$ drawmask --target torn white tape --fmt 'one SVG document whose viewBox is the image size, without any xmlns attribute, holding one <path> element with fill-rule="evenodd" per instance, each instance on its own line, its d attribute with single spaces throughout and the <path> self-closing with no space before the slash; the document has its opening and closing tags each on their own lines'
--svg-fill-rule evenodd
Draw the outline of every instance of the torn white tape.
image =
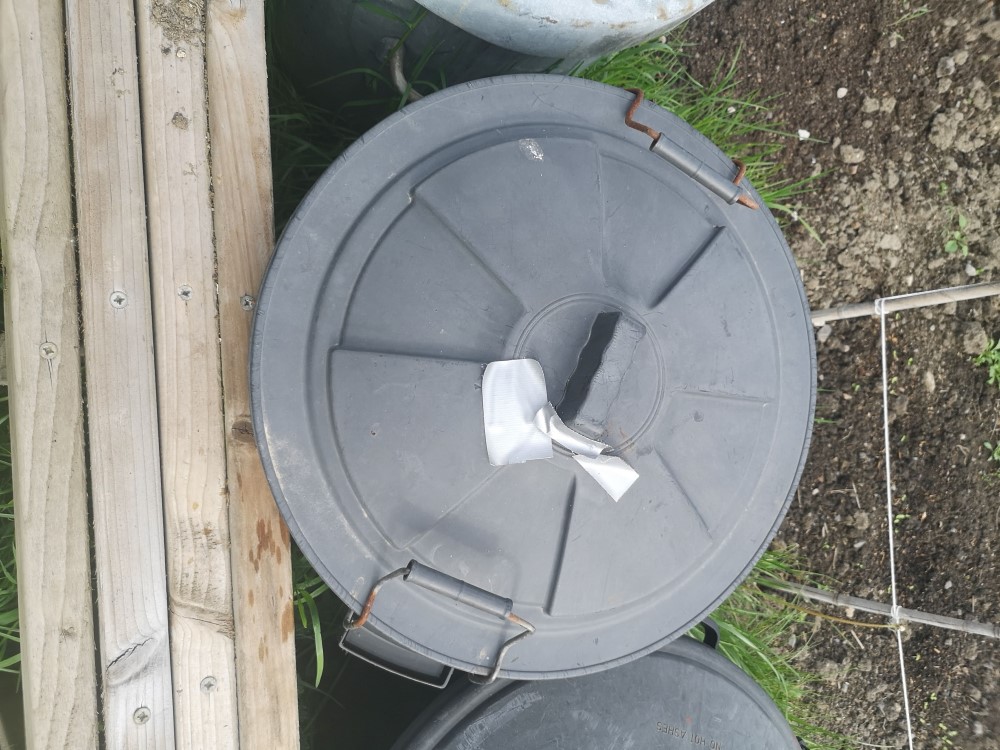
<svg viewBox="0 0 1000 750">
<path fill-rule="evenodd" d="M 483 379 L 483 400 L 485 433 L 490 464 L 500 466 L 553 457 L 552 441 L 573 453 L 574 460 L 617 502 L 638 478 L 638 473 L 621 458 L 605 455 L 610 446 L 582 435 L 567 427 L 548 400 L 542 368 L 536 360 L 522 359 L 493 362 L 487 366 Z"/>
<path fill-rule="evenodd" d="M 534 424 L 534 416 L 548 401 L 543 371 L 539 363 L 532 359 L 491 362 L 485 370 L 482 387 L 485 433 L 489 460 L 492 465 L 499 466 L 553 457 L 551 439 Z"/>
<path fill-rule="evenodd" d="M 574 455 L 573 457 L 589 475 L 593 477 L 612 498 L 616 503 L 638 478 L 638 473 L 622 459 L 614 456 L 601 455 L 596 457 L 590 457 L 582 455 Z"/>
<path fill-rule="evenodd" d="M 546 402 L 537 412 L 534 417 L 534 425 L 548 436 L 555 442 L 573 453 L 595 458 L 610 447 L 605 444 L 589 438 L 574 431 L 567 427 L 550 403 Z"/>
</svg>

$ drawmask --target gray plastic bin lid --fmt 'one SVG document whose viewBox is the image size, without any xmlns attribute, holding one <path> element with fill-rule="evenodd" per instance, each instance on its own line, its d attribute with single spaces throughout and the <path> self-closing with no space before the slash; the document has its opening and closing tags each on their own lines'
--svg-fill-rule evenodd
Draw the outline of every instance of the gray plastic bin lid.
<svg viewBox="0 0 1000 750">
<path fill-rule="evenodd" d="M 581 2 L 577 0 L 519 0 L 516 4 L 508 2 L 469 2 L 465 0 L 421 0 L 421 4 L 433 13 L 474 35 L 497 45 L 526 54 L 574 59 L 590 59 L 622 50 L 663 34 L 686 20 L 709 4 L 712 0 L 617 0 L 613 2 Z"/>
<path fill-rule="evenodd" d="M 538 75 L 487 79 L 447 89 L 409 106 L 362 137 L 331 166 L 298 209 L 279 243 L 259 296 L 253 336 L 251 372 L 254 431 L 275 498 L 298 545 L 334 592 L 358 613 L 377 579 L 413 560 L 504 598 L 537 630 L 510 648 L 499 676 L 530 680 L 581 675 L 637 659 L 681 635 L 722 600 L 749 571 L 777 529 L 800 475 L 811 432 L 815 387 L 813 333 L 797 268 L 770 212 L 730 205 L 649 150 L 649 138 L 622 123 L 633 96 L 617 88 L 574 78 Z M 604 442 L 639 472 L 639 479 L 617 504 L 561 449 L 550 459 L 494 468 L 486 456 L 481 389 L 482 369 L 491 361 L 525 357 L 542 363 L 551 402 L 559 406 L 601 313 L 613 313 L 644 333 L 616 364 L 617 380 L 603 384 L 602 424 L 570 419 L 569 426 Z M 367 626 L 397 644 L 446 665 L 480 675 L 490 673 L 502 644 L 522 629 L 472 605 L 479 599 L 394 579 L 381 587 Z M 679 148 L 722 175 L 735 173 L 731 160 L 677 117 L 646 103 L 635 116 L 662 131 Z"/>
<path fill-rule="evenodd" d="M 682 637 L 663 649 L 614 671 L 565 680 L 543 682 L 499 682 L 486 687 L 456 685 L 426 709 L 394 746 L 392 750 L 531 750 L 562 747 L 578 750 L 701 748 L 708 750 L 800 750 L 800 745 L 775 703 L 756 683 L 719 653 L 689 637 Z"/>
</svg>

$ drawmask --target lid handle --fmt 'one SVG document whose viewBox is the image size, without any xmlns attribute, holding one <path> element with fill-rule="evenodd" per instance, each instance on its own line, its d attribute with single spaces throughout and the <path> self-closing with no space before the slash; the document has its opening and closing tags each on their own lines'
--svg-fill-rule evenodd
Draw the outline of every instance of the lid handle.
<svg viewBox="0 0 1000 750">
<path fill-rule="evenodd" d="M 375 582 L 359 615 L 355 617 L 349 612 L 344 624 L 346 631 L 354 630 L 363 627 L 370 615 L 378 592 L 385 583 L 396 578 L 401 578 L 424 588 L 480 610 L 523 628 L 523 632 L 519 633 L 507 640 L 499 650 L 492 669 L 484 678 L 470 675 L 469 679 L 478 684 L 489 684 L 496 680 L 504 658 L 512 646 L 535 631 L 533 625 L 512 612 L 513 604 L 511 599 L 502 597 L 415 561 L 411 560 L 406 567 L 395 570 Z"/>
<path fill-rule="evenodd" d="M 407 567 L 408 571 L 403 577 L 407 581 L 452 599 L 503 619 L 512 613 L 513 603 L 511 599 L 505 598 L 412 560 Z"/>
<path fill-rule="evenodd" d="M 644 92 L 637 88 L 627 88 L 635 97 L 625 116 L 625 124 L 629 127 L 644 133 L 652 139 L 650 150 L 721 198 L 729 204 L 737 203 L 752 209 L 758 209 L 758 204 L 739 186 L 747 170 L 741 161 L 733 160 L 738 172 L 732 179 L 718 173 L 677 145 L 673 143 L 662 133 L 649 126 L 635 120 L 634 116 L 644 99 Z"/>
</svg>

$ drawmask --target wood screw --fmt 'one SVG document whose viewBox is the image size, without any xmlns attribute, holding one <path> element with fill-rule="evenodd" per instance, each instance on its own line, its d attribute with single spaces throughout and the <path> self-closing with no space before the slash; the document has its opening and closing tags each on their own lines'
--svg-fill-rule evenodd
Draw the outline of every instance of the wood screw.
<svg viewBox="0 0 1000 750">
<path fill-rule="evenodd" d="M 140 725 L 147 723 L 152 715 L 150 711 L 147 707 L 143 706 L 135 710 L 133 717 L 134 722 Z"/>
<path fill-rule="evenodd" d="M 243 310 L 248 311 L 252 310 L 255 305 L 255 298 L 249 295 L 243 295 L 240 300 L 240 304 Z"/>
<path fill-rule="evenodd" d="M 217 679 L 213 676 L 207 676 L 201 681 L 200 686 L 201 690 L 205 693 L 209 693 L 214 692 L 217 688 Z"/>
<path fill-rule="evenodd" d="M 43 359 L 50 360 L 54 359 L 58 350 L 57 346 L 51 342 L 43 342 L 40 347 L 40 355 Z"/>
<path fill-rule="evenodd" d="M 127 295 L 124 292 L 115 290 L 110 296 L 110 303 L 113 308 L 118 309 L 122 309 L 126 307 L 128 303 Z"/>
<path fill-rule="evenodd" d="M 185 301 L 191 300 L 193 294 L 193 290 L 190 286 L 185 284 L 178 287 L 177 293 L 180 298 Z"/>
</svg>

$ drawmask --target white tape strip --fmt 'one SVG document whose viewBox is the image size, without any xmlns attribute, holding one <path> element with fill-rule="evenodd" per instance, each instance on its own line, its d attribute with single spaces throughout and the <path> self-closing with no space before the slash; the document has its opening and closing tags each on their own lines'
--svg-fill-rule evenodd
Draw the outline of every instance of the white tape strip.
<svg viewBox="0 0 1000 750">
<path fill-rule="evenodd" d="M 638 478 L 638 473 L 621 458 L 603 455 L 596 457 L 590 457 L 582 455 L 574 455 L 574 458 L 589 475 L 593 477 L 616 503 Z"/>
<path fill-rule="evenodd" d="M 534 424 L 534 416 L 548 403 L 544 375 L 540 364 L 533 359 L 491 362 L 485 370 L 482 387 L 485 431 L 488 455 L 491 465 L 498 466 L 521 463 L 530 460 L 551 458 L 553 454 L 551 439 Z"/>
<path fill-rule="evenodd" d="M 567 427 L 548 401 L 543 372 L 539 363 L 530 359 L 490 362 L 483 376 L 483 400 L 485 435 L 490 464 L 500 466 L 553 457 L 553 441 L 571 452 L 579 465 L 617 502 L 638 478 L 637 472 L 620 458 L 603 454 L 610 446 L 582 435 Z"/>
<path fill-rule="evenodd" d="M 610 448 L 606 444 L 591 439 L 574 431 L 567 427 L 550 403 L 546 402 L 536 414 L 533 421 L 535 426 L 551 438 L 553 442 L 557 443 L 573 453 L 595 458 Z"/>
</svg>

